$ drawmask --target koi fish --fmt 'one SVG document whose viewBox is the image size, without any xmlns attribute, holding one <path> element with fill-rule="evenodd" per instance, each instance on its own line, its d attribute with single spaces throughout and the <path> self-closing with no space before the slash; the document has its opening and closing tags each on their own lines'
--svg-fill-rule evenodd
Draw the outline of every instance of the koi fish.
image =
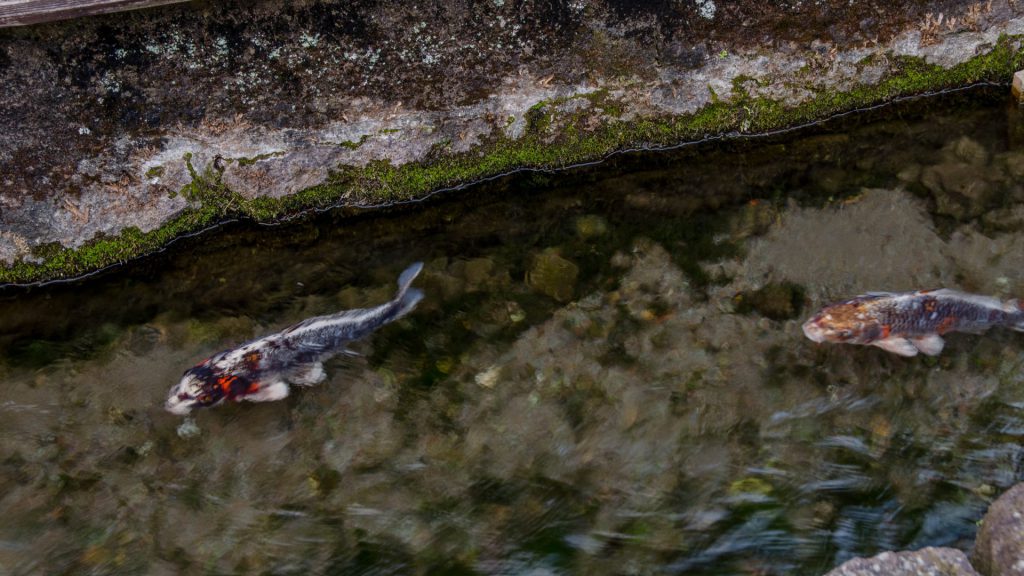
<svg viewBox="0 0 1024 576">
<path fill-rule="evenodd" d="M 920 353 L 933 356 L 939 354 L 945 345 L 942 335 L 951 332 L 983 333 L 993 326 L 1004 326 L 1017 331 L 1024 331 L 1024 311 L 1017 300 L 1002 301 L 992 297 L 965 293 L 947 289 L 936 289 L 901 293 L 873 292 L 826 306 L 803 324 L 804 334 L 814 342 L 824 342 L 872 345 L 902 356 L 914 356 Z"/>
<path fill-rule="evenodd" d="M 310 318 L 278 332 L 243 344 L 236 348 L 218 353 L 186 371 L 178 384 L 171 388 L 165 408 L 176 415 L 186 415 L 194 408 L 209 407 L 228 401 L 278 401 L 289 395 L 289 384 L 309 387 L 326 379 L 322 361 L 338 353 L 346 352 L 345 345 L 366 336 L 378 328 L 409 313 L 423 297 L 423 292 L 409 286 L 422 269 L 422 263 L 417 262 L 408 267 L 399 277 L 397 295 L 389 302 L 372 308 L 343 311 L 335 314 Z"/>
</svg>

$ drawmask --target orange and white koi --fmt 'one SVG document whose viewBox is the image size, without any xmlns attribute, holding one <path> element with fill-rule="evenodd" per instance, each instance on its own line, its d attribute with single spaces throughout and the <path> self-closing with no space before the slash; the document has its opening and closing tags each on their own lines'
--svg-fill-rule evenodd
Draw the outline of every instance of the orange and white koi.
<svg viewBox="0 0 1024 576">
<path fill-rule="evenodd" d="M 1017 331 L 1024 331 L 1024 311 L 1017 299 L 1004 301 L 991 297 L 965 293 L 948 289 L 937 289 L 902 293 L 872 292 L 826 306 L 803 324 L 804 335 L 818 343 L 827 342 L 872 345 L 902 356 L 914 356 L 920 353 L 933 356 L 939 354 L 944 347 L 943 335 L 950 332 L 983 333 L 993 326 L 1004 326 Z"/>
<path fill-rule="evenodd" d="M 236 348 L 218 353 L 185 372 L 180 382 L 171 389 L 165 405 L 166 410 L 179 415 L 186 415 L 194 408 L 209 407 L 228 401 L 270 401 L 283 399 L 289 395 L 289 384 L 308 386 L 322 382 L 326 377 L 322 362 L 331 356 L 345 351 L 346 345 L 409 313 L 423 297 L 423 292 L 409 286 L 422 269 L 422 263 L 417 262 L 406 269 L 398 279 L 399 290 L 392 301 L 372 308 L 345 311 L 330 315 L 311 318 L 278 332 L 246 343 Z"/>
</svg>

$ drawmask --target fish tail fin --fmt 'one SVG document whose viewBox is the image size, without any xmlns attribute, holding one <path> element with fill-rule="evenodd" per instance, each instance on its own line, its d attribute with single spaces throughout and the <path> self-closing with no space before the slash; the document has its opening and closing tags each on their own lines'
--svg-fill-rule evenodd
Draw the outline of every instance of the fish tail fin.
<svg viewBox="0 0 1024 576">
<path fill-rule="evenodd" d="M 396 312 L 396 318 L 403 316 L 412 311 L 419 302 L 424 297 L 424 293 L 420 290 L 415 288 L 410 288 L 397 300 L 398 306 Z"/>
<path fill-rule="evenodd" d="M 405 269 L 398 278 L 398 285 L 399 289 L 396 298 L 397 299 L 401 298 L 406 292 L 413 281 L 423 269 L 423 262 L 415 262 Z"/>
<path fill-rule="evenodd" d="M 403 316 L 412 310 L 425 295 L 421 290 L 409 286 L 422 270 L 423 266 L 422 262 L 415 262 L 402 272 L 398 280 L 399 289 L 394 301 L 397 305 L 395 309 L 394 319 Z"/>
</svg>

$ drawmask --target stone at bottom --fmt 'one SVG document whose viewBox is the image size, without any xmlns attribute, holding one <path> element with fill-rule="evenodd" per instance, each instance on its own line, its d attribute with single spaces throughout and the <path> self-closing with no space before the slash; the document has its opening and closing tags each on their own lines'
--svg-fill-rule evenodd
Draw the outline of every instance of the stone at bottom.
<svg viewBox="0 0 1024 576">
<path fill-rule="evenodd" d="M 1019 101 L 1024 99 L 1024 70 L 1016 72 L 1012 78 L 1011 91 L 1012 95 Z"/>
<path fill-rule="evenodd" d="M 971 566 L 966 556 L 962 551 L 950 548 L 938 548 L 930 547 L 914 551 L 896 552 L 886 552 L 870 558 L 855 558 L 844 563 L 826 574 L 827 576 L 979 576 Z"/>
<path fill-rule="evenodd" d="M 978 532 L 972 557 L 974 564 L 981 573 L 987 576 L 1024 576 L 1024 483 L 1019 483 L 1009 490 L 992 503 L 982 521 Z"/>
</svg>

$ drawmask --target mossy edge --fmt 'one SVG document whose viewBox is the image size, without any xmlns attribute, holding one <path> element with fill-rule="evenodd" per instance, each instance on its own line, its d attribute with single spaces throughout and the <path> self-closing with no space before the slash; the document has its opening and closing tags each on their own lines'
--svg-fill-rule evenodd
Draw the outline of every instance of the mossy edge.
<svg viewBox="0 0 1024 576">
<path fill-rule="evenodd" d="M 201 230 L 230 218 L 249 218 L 266 223 L 307 209 L 331 206 L 343 201 L 369 205 L 382 205 L 424 197 L 432 192 L 520 169 L 553 169 L 598 159 L 619 149 L 664 147 L 738 131 L 751 135 L 805 124 L 901 97 L 938 91 L 985 81 L 1006 81 L 1024 62 L 1019 36 L 1001 36 L 992 50 L 946 70 L 916 57 L 894 57 L 895 70 L 876 84 L 859 86 L 847 92 L 819 90 L 812 98 L 793 108 L 765 97 L 753 97 L 743 88 L 744 79 L 738 78 L 729 101 L 717 98 L 694 114 L 620 120 L 624 106 L 610 97 L 605 89 L 578 96 L 589 100 L 593 108 L 602 110 L 606 121 L 593 130 L 582 130 L 581 114 L 561 119 L 562 132 L 554 136 L 550 133 L 554 120 L 550 108 L 559 102 L 538 102 L 527 113 L 527 133 L 516 139 L 499 137 L 468 153 L 449 154 L 446 145 L 437 145 L 424 161 L 395 166 L 385 161 L 372 162 L 364 167 L 342 166 L 323 183 L 286 197 L 248 199 L 228 189 L 221 181 L 220 172 L 211 167 L 198 171 L 185 159 L 193 180 L 180 192 L 194 204 L 162 226 L 147 233 L 130 226 L 115 236 L 97 237 L 79 247 L 48 250 L 41 262 L 18 261 L 0 270 L 0 284 L 43 282 L 77 277 L 157 251 L 176 238 Z"/>
</svg>

